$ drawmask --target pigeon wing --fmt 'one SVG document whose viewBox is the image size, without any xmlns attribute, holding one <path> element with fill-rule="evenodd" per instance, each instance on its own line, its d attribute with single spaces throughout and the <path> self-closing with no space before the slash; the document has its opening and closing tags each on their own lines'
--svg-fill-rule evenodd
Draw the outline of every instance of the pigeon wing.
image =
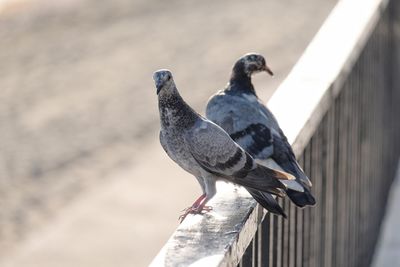
<svg viewBox="0 0 400 267">
<path fill-rule="evenodd" d="M 284 136 L 274 116 L 260 101 L 255 95 L 230 95 L 219 92 L 210 99 L 207 106 L 206 113 L 208 118 L 226 130 L 232 139 L 254 158 L 259 159 L 266 159 L 270 157 L 274 154 L 274 137 L 279 144 L 284 144 L 279 140 L 280 136 Z M 288 188 L 300 192 L 304 191 L 301 185 L 294 181 L 289 183 L 285 183 Z M 285 151 L 290 152 L 291 147 L 285 147 Z M 297 174 L 297 172 L 290 172 L 293 174 Z M 288 171 L 286 168 L 282 170 Z"/>
<path fill-rule="evenodd" d="M 298 164 L 293 151 L 290 145 L 282 131 L 280 136 L 273 134 L 273 143 L 274 151 L 271 157 L 273 159 L 282 167 L 282 169 L 295 175 L 301 182 L 311 188 L 312 183 Z"/>
<path fill-rule="evenodd" d="M 268 118 L 264 125 L 270 129 L 271 129 L 271 138 L 273 149 L 273 153 L 271 156 L 284 170 L 291 173 L 300 179 L 302 183 L 310 187 L 312 186 L 312 183 L 298 164 L 294 154 L 292 148 L 283 132 L 278 123 L 275 117 L 269 109 L 261 103 L 259 102 L 258 108 L 261 114 Z"/>
<path fill-rule="evenodd" d="M 218 94 L 211 98 L 207 106 L 206 113 L 208 118 L 220 126 L 228 132 L 230 136 L 254 158 L 267 158 L 271 156 L 273 151 L 272 142 L 272 132 L 275 131 L 266 125 L 270 120 L 272 124 L 274 118 L 267 116 L 261 108 L 262 105 L 254 95 L 252 98 L 248 97 L 224 94 Z"/>
<path fill-rule="evenodd" d="M 286 188 L 278 179 L 287 180 L 293 179 L 292 175 L 265 167 L 257 164 L 250 155 L 234 142 L 222 128 L 209 121 L 203 120 L 195 125 L 192 130 L 185 135 L 186 144 L 195 160 L 207 171 L 230 181 L 246 187 L 281 195 L 281 191 L 277 188 Z"/>
<path fill-rule="evenodd" d="M 248 163 L 246 165 L 247 157 L 246 152 L 234 142 L 224 130 L 215 124 L 205 120 L 203 120 L 194 126 L 192 130 L 185 135 L 185 139 L 192 155 L 201 166 L 213 173 L 226 177 L 233 176 L 240 171 L 250 171 L 253 167 L 253 159 Z"/>
</svg>

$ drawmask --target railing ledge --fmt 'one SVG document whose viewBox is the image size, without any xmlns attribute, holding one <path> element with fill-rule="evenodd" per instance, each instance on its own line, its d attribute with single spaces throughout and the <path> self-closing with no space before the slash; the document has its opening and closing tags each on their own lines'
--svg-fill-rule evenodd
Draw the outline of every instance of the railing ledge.
<svg viewBox="0 0 400 267">
<path fill-rule="evenodd" d="M 213 211 L 202 215 L 189 215 L 182 223 L 170 238 L 167 243 L 153 261 L 150 266 L 236 266 L 252 238 L 258 226 L 262 220 L 265 214 L 263 209 L 259 207 L 253 199 L 245 189 L 222 182 L 218 182 L 217 188 L 219 193 L 208 203 L 213 207 Z"/>
</svg>

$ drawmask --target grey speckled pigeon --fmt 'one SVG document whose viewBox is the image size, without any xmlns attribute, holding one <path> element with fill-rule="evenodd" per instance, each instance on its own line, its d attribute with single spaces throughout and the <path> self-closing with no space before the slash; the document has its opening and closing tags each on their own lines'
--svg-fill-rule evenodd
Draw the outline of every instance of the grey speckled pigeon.
<svg viewBox="0 0 400 267">
<path fill-rule="evenodd" d="M 251 81 L 251 75 L 258 72 L 265 71 L 272 75 L 272 71 L 267 67 L 265 59 L 260 54 L 250 53 L 238 59 L 233 68 L 230 80 L 225 89 L 219 92 L 210 98 L 206 110 L 206 117 L 210 120 L 221 126 L 232 138 L 254 158 L 262 164 L 268 164 L 293 175 L 296 177 L 296 182 L 305 190 L 296 190 L 288 189 L 286 192 L 290 199 L 298 206 L 303 207 L 307 205 L 314 205 L 316 202 L 310 191 L 312 184 L 297 162 L 291 147 L 271 111 L 264 106 L 257 96 Z M 270 211 L 285 216 L 282 209 L 271 195 L 261 193 L 252 189 L 250 193 Z"/>
<path fill-rule="evenodd" d="M 232 139 L 222 128 L 198 114 L 182 99 L 175 85 L 171 72 L 167 70 L 158 70 L 153 77 L 157 90 L 161 125 L 160 138 L 161 145 L 172 160 L 185 170 L 195 176 L 200 184 L 204 194 L 197 199 L 181 218 L 183 220 L 188 213 L 201 213 L 205 206 L 208 200 L 216 194 L 216 180 L 220 179 L 243 186 L 249 190 L 255 190 L 261 194 L 274 194 L 280 196 L 284 196 L 282 189 L 286 189 L 286 185 L 280 181 L 295 179 L 292 175 L 265 167 L 256 163 L 254 159 L 237 144 Z"/>
</svg>

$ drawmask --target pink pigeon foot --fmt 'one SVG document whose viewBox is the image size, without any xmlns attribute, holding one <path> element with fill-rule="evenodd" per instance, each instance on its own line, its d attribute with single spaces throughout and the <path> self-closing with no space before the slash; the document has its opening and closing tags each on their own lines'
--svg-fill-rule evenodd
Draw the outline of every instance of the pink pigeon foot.
<svg viewBox="0 0 400 267">
<path fill-rule="evenodd" d="M 208 212 L 212 210 L 213 208 L 210 206 L 205 206 L 205 205 L 207 201 L 206 194 L 203 194 L 194 202 L 192 206 L 182 210 L 184 212 L 178 219 L 181 224 L 188 214 L 200 214 L 204 212 Z"/>
</svg>

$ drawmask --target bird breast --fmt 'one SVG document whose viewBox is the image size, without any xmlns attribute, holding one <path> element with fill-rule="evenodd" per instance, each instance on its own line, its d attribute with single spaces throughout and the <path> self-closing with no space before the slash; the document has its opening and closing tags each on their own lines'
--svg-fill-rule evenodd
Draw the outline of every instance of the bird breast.
<svg viewBox="0 0 400 267">
<path fill-rule="evenodd" d="M 161 144 L 167 153 L 170 158 L 182 168 L 193 175 L 199 177 L 201 168 L 197 162 L 193 157 L 188 148 L 185 144 L 185 140 L 184 139 L 181 131 L 177 131 L 173 129 L 167 129 L 169 131 L 161 130 L 160 139 Z"/>
</svg>

